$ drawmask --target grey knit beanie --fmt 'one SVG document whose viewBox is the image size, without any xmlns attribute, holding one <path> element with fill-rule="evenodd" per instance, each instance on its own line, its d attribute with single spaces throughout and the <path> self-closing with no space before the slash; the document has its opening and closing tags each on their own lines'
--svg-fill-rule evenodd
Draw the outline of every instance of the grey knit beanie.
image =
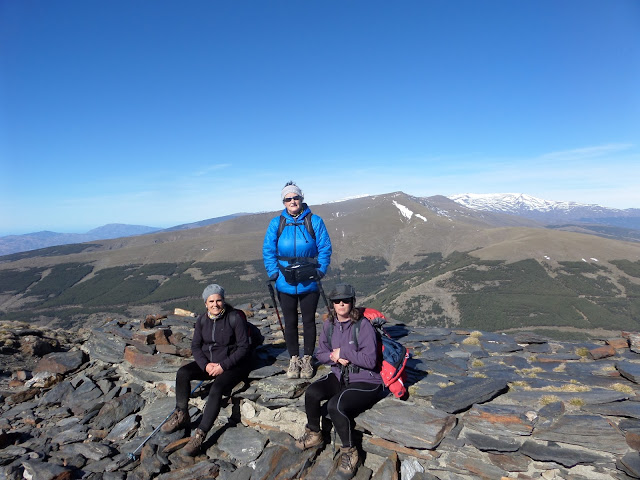
<svg viewBox="0 0 640 480">
<path fill-rule="evenodd" d="M 224 289 L 220 286 L 217 284 L 209 284 L 204 290 L 202 296 L 205 302 L 206 302 L 209 297 L 210 296 L 216 294 L 221 295 L 223 299 L 225 296 Z"/>
<path fill-rule="evenodd" d="M 284 200 L 288 194 L 300 195 L 298 196 L 303 197 L 304 197 L 302 190 L 294 183 L 292 182 L 288 182 L 282 190 L 281 193 L 281 200 Z"/>
</svg>

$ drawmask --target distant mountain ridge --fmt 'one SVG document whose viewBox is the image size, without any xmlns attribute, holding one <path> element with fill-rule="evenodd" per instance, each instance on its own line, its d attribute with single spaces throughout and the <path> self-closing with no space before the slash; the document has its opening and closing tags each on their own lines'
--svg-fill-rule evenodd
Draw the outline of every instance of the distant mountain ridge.
<svg viewBox="0 0 640 480">
<path fill-rule="evenodd" d="M 175 226 L 165 229 L 147 226 L 123 224 L 108 224 L 91 230 L 85 233 L 61 233 L 49 231 L 36 232 L 22 235 L 12 235 L 0 237 L 0 256 L 56 246 L 127 237 L 160 232 L 168 232 L 198 228 L 232 219 L 248 213 L 237 213 L 233 214 Z"/>
<path fill-rule="evenodd" d="M 491 221 L 497 226 L 524 226 L 545 225 L 572 231 L 579 231 L 607 237 L 633 241 L 640 241 L 640 209 L 618 209 L 572 202 L 558 202 L 541 199 L 523 193 L 477 194 L 468 193 L 449 196 L 409 197 L 439 215 L 452 216 L 475 221 L 488 221 L 487 214 L 499 215 Z M 237 213 L 179 225 L 165 229 L 139 225 L 111 224 L 100 227 L 83 234 L 44 231 L 21 235 L 15 235 L 0 237 L 0 256 L 57 246 L 161 233 L 177 232 L 197 229 L 244 217 L 251 217 L 257 214 L 247 213 Z M 347 201 L 364 201 L 381 197 L 379 194 L 370 196 L 358 196 L 329 203 L 313 208 L 330 209 L 331 205 L 342 204 Z M 601 228 L 585 228 L 585 225 L 601 225 Z"/>
<path fill-rule="evenodd" d="M 48 231 L 43 231 L 20 235 L 12 235 L 0 237 L 0 256 L 21 252 L 54 246 L 117 238 L 140 235 L 156 232 L 161 230 L 160 228 L 140 225 L 131 225 L 115 223 L 95 228 L 85 233 L 63 233 Z"/>
<path fill-rule="evenodd" d="M 640 209 L 633 208 L 627 209 L 616 209 L 594 204 L 583 204 L 575 202 L 562 202 L 546 200 L 520 193 L 507 193 L 485 194 L 464 193 L 450 196 L 448 198 L 470 209 L 483 211 L 504 213 L 529 218 L 547 224 L 556 224 L 577 222 L 581 223 L 606 225 L 634 229 L 640 229 Z"/>
</svg>

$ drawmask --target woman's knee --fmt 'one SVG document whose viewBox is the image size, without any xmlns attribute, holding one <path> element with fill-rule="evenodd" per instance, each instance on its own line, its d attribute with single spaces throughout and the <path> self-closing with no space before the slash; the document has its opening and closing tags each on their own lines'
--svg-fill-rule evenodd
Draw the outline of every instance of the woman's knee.
<svg viewBox="0 0 640 480">
<path fill-rule="evenodd" d="M 336 417 L 340 412 L 339 413 L 338 403 L 339 395 L 336 395 L 329 399 L 327 403 L 327 408 L 329 415 L 332 419 L 335 419 Z"/>
</svg>

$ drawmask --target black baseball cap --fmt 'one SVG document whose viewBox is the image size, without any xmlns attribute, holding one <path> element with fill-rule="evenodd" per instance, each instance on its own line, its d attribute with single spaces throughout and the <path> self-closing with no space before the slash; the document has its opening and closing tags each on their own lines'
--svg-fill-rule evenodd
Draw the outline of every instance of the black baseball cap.
<svg viewBox="0 0 640 480">
<path fill-rule="evenodd" d="M 328 296 L 330 300 L 335 300 L 355 298 L 356 294 L 355 289 L 351 285 L 345 284 L 337 284 L 330 292 Z"/>
</svg>

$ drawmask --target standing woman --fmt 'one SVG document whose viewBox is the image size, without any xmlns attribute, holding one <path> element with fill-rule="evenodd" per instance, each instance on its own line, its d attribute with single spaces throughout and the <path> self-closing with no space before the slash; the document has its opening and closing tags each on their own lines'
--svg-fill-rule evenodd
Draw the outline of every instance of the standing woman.
<svg viewBox="0 0 640 480">
<path fill-rule="evenodd" d="M 317 354 L 318 361 L 331 366 L 331 373 L 313 382 L 305 391 L 305 412 L 308 420 L 303 436 L 295 442 L 296 447 L 302 450 L 322 445 L 323 439 L 321 428 L 321 405 L 326 399 L 329 416 L 342 443 L 338 468 L 340 478 L 351 478 L 355 473 L 360 462 L 357 448 L 354 442 L 354 419 L 357 415 L 370 408 L 388 393 L 384 387 L 380 372 L 380 354 L 377 336 L 374 328 L 369 321 L 363 321 L 362 310 L 355 307 L 355 289 L 349 284 L 339 284 L 328 294 L 333 304 L 332 317 L 325 320 L 320 337 Z M 354 325 L 359 322 L 359 331 L 354 332 Z M 353 341 L 355 333 L 357 333 L 357 343 Z"/>
<path fill-rule="evenodd" d="M 291 358 L 287 374 L 287 378 L 311 378 L 314 374 L 311 362 L 316 342 L 315 314 L 319 298 L 319 290 L 315 278 L 323 278 L 329 266 L 332 248 L 328 232 L 322 219 L 318 215 L 313 215 L 304 200 L 303 191 L 293 182 L 288 182 L 281 191 L 281 198 L 285 208 L 281 215 L 272 219 L 267 229 L 263 245 L 263 258 L 265 267 L 271 281 L 275 281 L 285 323 L 285 340 L 287 349 Z M 304 348 L 302 359 L 300 355 L 298 333 L 298 304 L 302 315 Z"/>
<path fill-rule="evenodd" d="M 184 454 L 192 456 L 198 453 L 209 431 L 212 427 L 220 411 L 223 393 L 230 390 L 247 377 L 251 367 L 247 321 L 244 315 L 225 302 L 224 289 L 216 284 L 210 284 L 204 290 L 202 295 L 207 311 L 197 318 L 191 347 L 194 361 L 182 366 L 176 373 L 176 408 L 171 416 L 161 429 L 166 434 L 189 426 L 190 422 L 188 407 L 191 380 L 214 380 L 210 388 L 207 400 L 199 426 L 183 449 Z"/>
</svg>

